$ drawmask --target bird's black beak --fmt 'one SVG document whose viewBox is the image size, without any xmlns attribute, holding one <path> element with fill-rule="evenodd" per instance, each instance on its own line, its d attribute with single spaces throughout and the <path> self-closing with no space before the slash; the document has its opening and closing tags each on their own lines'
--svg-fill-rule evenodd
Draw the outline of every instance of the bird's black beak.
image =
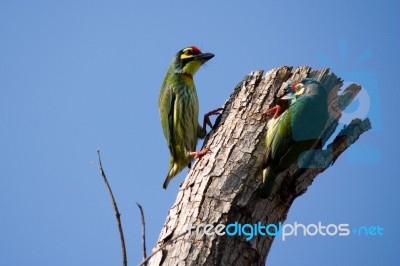
<svg viewBox="0 0 400 266">
<path fill-rule="evenodd" d="M 197 60 L 202 62 L 202 63 L 206 62 L 215 56 L 213 55 L 215 54 L 209 53 L 203 53 L 196 55 L 194 58 L 194 60 Z"/>
<path fill-rule="evenodd" d="M 295 93 L 291 92 L 289 92 L 289 93 L 282 97 L 281 99 L 284 100 L 290 100 L 295 98 Z"/>
</svg>

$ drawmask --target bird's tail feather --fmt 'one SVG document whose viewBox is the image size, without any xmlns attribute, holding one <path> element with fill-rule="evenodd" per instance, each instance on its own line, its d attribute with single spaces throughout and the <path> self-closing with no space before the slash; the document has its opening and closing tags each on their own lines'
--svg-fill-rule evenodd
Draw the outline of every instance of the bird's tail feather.
<svg viewBox="0 0 400 266">
<path fill-rule="evenodd" d="M 168 173 L 165 180 L 163 184 L 163 188 L 166 189 L 168 185 L 172 178 L 176 176 L 182 169 L 180 169 L 179 165 L 174 160 L 172 156 L 171 155 L 170 162 L 170 166 L 168 172 Z"/>
<path fill-rule="evenodd" d="M 260 196 L 263 198 L 267 198 L 269 195 L 275 182 L 276 177 L 276 173 L 270 168 L 272 167 L 268 167 L 264 169 L 263 174 L 263 178 L 262 183 L 263 181 L 262 187 L 260 192 Z"/>
</svg>

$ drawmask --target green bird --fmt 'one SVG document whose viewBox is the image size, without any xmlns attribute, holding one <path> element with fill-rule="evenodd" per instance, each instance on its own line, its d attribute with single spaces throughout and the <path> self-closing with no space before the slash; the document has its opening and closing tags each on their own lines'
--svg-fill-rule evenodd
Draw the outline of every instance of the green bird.
<svg viewBox="0 0 400 266">
<path fill-rule="evenodd" d="M 276 106 L 263 112 L 266 114 L 274 112 L 274 116 L 268 123 L 268 129 L 265 142 L 267 148 L 263 168 L 263 185 L 261 191 L 261 196 L 265 198 L 269 196 L 278 173 L 295 163 L 297 163 L 301 155 L 305 152 L 312 149 L 314 144 L 319 140 L 329 117 L 327 102 L 327 93 L 324 86 L 319 82 L 311 78 L 307 78 L 299 82 L 294 82 L 291 87 L 294 93 L 290 93 L 281 99 L 290 100 L 290 107 L 279 116 L 280 107 Z M 300 166 L 303 168 L 307 166 Z"/>
<path fill-rule="evenodd" d="M 203 139 L 206 135 L 206 124 L 212 126 L 208 117 L 214 114 L 219 114 L 220 109 L 215 110 L 205 114 L 203 128 L 199 125 L 198 121 L 199 105 L 193 76 L 202 65 L 215 56 L 211 53 L 202 53 L 198 47 L 190 46 L 177 52 L 172 61 L 168 69 L 161 88 L 158 104 L 162 127 L 170 152 L 170 166 L 164 183 L 162 188 L 166 189 L 171 179 L 175 176 L 187 166 L 189 167 L 193 158 L 198 158 L 206 153 L 209 149 L 205 149 L 195 152 L 198 137 Z"/>
</svg>

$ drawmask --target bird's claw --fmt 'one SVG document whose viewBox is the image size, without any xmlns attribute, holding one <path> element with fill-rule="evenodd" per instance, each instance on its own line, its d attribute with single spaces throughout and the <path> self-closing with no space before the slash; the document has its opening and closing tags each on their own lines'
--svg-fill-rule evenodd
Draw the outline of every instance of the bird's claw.
<svg viewBox="0 0 400 266">
<path fill-rule="evenodd" d="M 213 129 L 213 126 L 211 122 L 209 117 L 212 115 L 218 115 L 222 114 L 220 113 L 223 109 L 224 108 L 219 108 L 214 110 L 213 110 L 209 112 L 204 115 L 203 127 L 204 131 L 206 129 L 206 125 L 209 125 L 211 129 L 212 127 Z"/>
<path fill-rule="evenodd" d="M 191 152 L 187 153 L 190 154 L 188 155 L 195 158 L 193 159 L 197 159 L 201 157 L 207 153 L 208 151 L 209 153 L 209 149 L 207 148 L 203 148 L 202 150 L 198 151 Z"/>
<path fill-rule="evenodd" d="M 274 113 L 273 118 L 274 119 L 276 119 L 277 118 L 279 114 L 281 109 L 280 105 L 275 105 L 275 106 L 264 111 L 263 112 L 262 114 L 264 115 L 268 115 L 270 113 Z"/>
</svg>

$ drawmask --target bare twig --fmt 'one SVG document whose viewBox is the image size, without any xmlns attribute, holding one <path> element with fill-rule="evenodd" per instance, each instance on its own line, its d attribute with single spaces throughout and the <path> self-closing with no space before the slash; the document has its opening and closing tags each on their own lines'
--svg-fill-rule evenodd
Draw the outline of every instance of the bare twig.
<svg viewBox="0 0 400 266">
<path fill-rule="evenodd" d="M 167 241 L 166 241 L 153 252 L 144 260 L 137 266 L 140 266 L 147 265 L 147 263 L 151 257 L 152 257 L 158 252 L 168 245 L 173 243 L 175 240 L 184 235 L 189 231 L 187 230 L 185 230 L 185 231 L 178 235 L 172 238 Z"/>
<path fill-rule="evenodd" d="M 140 211 L 141 216 L 142 228 L 142 242 L 143 256 L 143 260 L 146 260 L 147 255 L 146 254 L 146 247 L 145 230 L 145 219 L 143 209 L 141 205 L 140 204 L 136 202 L 137 205 Z"/>
<path fill-rule="evenodd" d="M 124 237 L 120 215 L 113 193 L 107 179 L 106 175 L 102 166 L 101 158 L 100 153 L 100 149 L 97 150 L 99 165 L 99 169 L 101 176 L 102 176 L 107 188 L 114 208 L 115 214 L 117 221 L 120 237 L 121 246 L 123 259 L 123 266 L 127 266 L 127 259 L 125 243 Z"/>
</svg>

